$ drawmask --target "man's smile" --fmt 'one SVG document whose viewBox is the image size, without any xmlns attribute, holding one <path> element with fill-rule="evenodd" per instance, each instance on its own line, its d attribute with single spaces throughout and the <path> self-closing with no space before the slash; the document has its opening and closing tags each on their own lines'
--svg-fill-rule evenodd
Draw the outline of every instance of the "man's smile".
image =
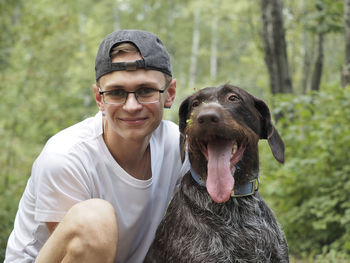
<svg viewBox="0 0 350 263">
<path fill-rule="evenodd" d="M 136 117 L 138 118 L 133 117 L 133 118 L 128 117 L 126 118 L 118 118 L 119 120 L 128 125 L 133 125 L 131 126 L 135 125 L 135 126 L 144 124 L 148 118 L 146 117 Z"/>
</svg>

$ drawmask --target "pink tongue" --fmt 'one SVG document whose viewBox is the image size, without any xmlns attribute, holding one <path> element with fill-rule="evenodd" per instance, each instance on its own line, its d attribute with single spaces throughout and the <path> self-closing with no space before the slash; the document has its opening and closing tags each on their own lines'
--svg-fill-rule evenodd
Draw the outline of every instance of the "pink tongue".
<svg viewBox="0 0 350 263">
<path fill-rule="evenodd" d="M 208 149 L 208 174 L 206 184 L 208 192 L 214 201 L 218 203 L 226 202 L 230 197 L 230 195 L 234 186 L 234 179 L 232 175 L 232 171 L 230 169 L 230 159 L 232 151 L 233 143 L 232 141 L 217 139 L 209 142 L 207 147 Z"/>
</svg>

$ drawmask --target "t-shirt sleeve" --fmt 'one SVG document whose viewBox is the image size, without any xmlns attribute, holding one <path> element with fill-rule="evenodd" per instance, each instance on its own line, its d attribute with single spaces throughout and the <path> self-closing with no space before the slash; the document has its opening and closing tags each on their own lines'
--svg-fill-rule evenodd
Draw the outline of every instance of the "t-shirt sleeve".
<svg viewBox="0 0 350 263">
<path fill-rule="evenodd" d="M 81 201 L 91 198 L 91 194 L 89 188 L 89 178 L 86 170 L 77 158 L 68 154 L 46 153 L 39 156 L 35 162 L 32 169 L 32 175 L 35 185 L 36 204 L 35 205 L 35 220 L 43 222 L 59 222 L 70 208 L 75 204 Z"/>
</svg>

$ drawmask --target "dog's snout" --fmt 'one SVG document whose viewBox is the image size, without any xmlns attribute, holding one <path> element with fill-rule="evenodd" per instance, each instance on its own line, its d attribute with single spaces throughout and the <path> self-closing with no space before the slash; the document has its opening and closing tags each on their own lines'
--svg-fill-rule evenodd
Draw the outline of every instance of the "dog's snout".
<svg viewBox="0 0 350 263">
<path fill-rule="evenodd" d="M 220 114 L 216 111 L 212 109 L 208 109 L 208 110 L 200 112 L 198 115 L 197 119 L 199 124 L 212 124 L 219 123 L 220 119 L 221 119 Z"/>
</svg>

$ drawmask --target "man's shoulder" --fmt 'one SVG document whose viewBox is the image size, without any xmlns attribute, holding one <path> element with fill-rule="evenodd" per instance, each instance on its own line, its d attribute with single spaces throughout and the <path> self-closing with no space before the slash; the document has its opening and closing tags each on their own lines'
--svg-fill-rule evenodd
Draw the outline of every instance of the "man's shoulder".
<svg viewBox="0 0 350 263">
<path fill-rule="evenodd" d="M 179 151 L 179 141 L 180 135 L 178 125 L 171 121 L 165 120 L 163 120 L 159 126 L 155 131 L 152 136 L 151 140 L 151 144 L 153 147 L 158 153 L 162 153 L 168 155 L 166 156 L 170 156 L 173 154 L 177 156 Z"/>
<path fill-rule="evenodd" d="M 51 177 L 58 176 L 62 177 L 63 174 L 84 174 L 87 167 L 92 168 L 94 163 L 90 160 L 95 160 L 97 155 L 99 158 L 102 154 L 97 154 L 99 147 L 99 136 L 101 137 L 100 133 L 96 127 L 96 116 L 88 118 L 65 129 L 52 136 L 47 142 L 40 154 L 36 159 L 33 165 L 32 174 Z"/>
<path fill-rule="evenodd" d="M 58 154 L 66 153 L 77 147 L 82 144 L 86 143 L 90 143 L 94 141 L 100 134 L 96 127 L 96 123 L 99 120 L 95 117 L 91 117 L 84 120 L 62 130 L 50 138 L 47 142 L 42 152 L 53 153 L 60 153 Z"/>
<path fill-rule="evenodd" d="M 171 121 L 167 120 L 162 120 L 162 121 L 158 127 L 154 132 L 151 138 L 159 143 L 159 145 L 163 145 L 167 148 L 168 147 L 177 147 L 179 141 L 179 137 L 180 135 L 178 125 Z"/>
<path fill-rule="evenodd" d="M 162 120 L 159 126 L 156 130 L 156 134 L 168 136 L 174 135 L 178 136 L 179 134 L 179 128 L 177 124 L 171 121 L 167 120 Z"/>
</svg>

